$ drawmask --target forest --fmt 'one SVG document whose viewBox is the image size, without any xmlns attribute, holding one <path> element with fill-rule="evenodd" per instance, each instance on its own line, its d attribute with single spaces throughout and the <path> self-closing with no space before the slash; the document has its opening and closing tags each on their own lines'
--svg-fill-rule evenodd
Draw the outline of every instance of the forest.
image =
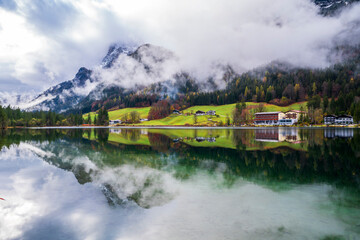
<svg viewBox="0 0 360 240">
<path fill-rule="evenodd" d="M 0 105 L 0 130 L 9 127 L 32 127 L 55 126 L 70 126 L 79 125 L 83 124 L 82 114 L 79 113 L 75 114 L 67 114 L 69 115 L 60 114 L 50 111 L 41 111 L 29 112 L 23 111 L 18 108 L 13 110 L 10 106 L 4 108 Z"/>
</svg>

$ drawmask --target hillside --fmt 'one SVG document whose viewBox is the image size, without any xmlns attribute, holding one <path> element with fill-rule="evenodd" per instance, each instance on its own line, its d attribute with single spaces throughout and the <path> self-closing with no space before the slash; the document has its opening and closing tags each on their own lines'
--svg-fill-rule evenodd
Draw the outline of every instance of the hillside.
<svg viewBox="0 0 360 240">
<path fill-rule="evenodd" d="M 225 123 L 228 116 L 231 120 L 233 111 L 235 107 L 235 104 L 226 104 L 228 105 L 214 106 L 207 105 L 201 106 L 195 106 L 187 108 L 182 111 L 182 115 L 172 114 L 166 118 L 155 120 L 142 122 L 136 125 L 148 126 L 155 125 L 159 125 L 164 126 L 169 125 L 173 126 L 192 125 L 208 125 L 219 124 L 220 122 Z M 110 120 L 120 119 L 126 114 L 130 113 L 131 111 L 135 111 L 139 113 L 141 118 L 146 118 L 150 110 L 150 107 L 146 107 L 144 108 L 126 108 L 118 110 L 113 111 L 109 111 L 109 116 Z M 301 106 L 305 109 L 307 102 L 301 102 L 299 103 L 295 103 L 285 107 L 282 107 L 271 104 L 264 104 L 264 111 L 281 111 L 296 110 L 300 110 Z M 197 124 L 194 123 L 194 115 L 190 113 L 194 113 L 199 110 L 206 112 L 210 110 L 216 111 L 216 116 L 197 116 Z M 246 105 L 249 110 L 257 108 L 261 103 L 247 102 Z M 94 120 L 95 112 L 91 112 L 92 123 Z M 88 114 L 84 114 L 84 118 L 87 118 Z"/>
</svg>

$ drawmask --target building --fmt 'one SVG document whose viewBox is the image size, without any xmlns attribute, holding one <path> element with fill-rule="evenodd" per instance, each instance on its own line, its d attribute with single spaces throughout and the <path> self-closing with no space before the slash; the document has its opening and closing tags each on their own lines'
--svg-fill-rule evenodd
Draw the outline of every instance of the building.
<svg viewBox="0 0 360 240">
<path fill-rule="evenodd" d="M 204 115 L 205 115 L 205 112 L 203 111 L 198 110 L 196 113 L 197 116 Z"/>
<path fill-rule="evenodd" d="M 346 125 L 353 124 L 353 117 L 349 115 L 339 115 L 341 116 L 337 116 L 335 120 L 335 124 L 342 125 Z"/>
<path fill-rule="evenodd" d="M 146 118 L 143 119 L 140 119 L 140 122 L 147 121 L 149 120 Z"/>
<path fill-rule="evenodd" d="M 114 120 L 110 120 L 109 122 L 109 125 L 121 124 L 121 121 L 118 119 Z"/>
<path fill-rule="evenodd" d="M 292 125 L 296 124 L 299 120 L 302 114 L 304 117 L 305 113 L 305 112 L 297 110 L 291 110 L 284 113 L 285 114 L 284 118 L 280 119 L 279 121 L 279 125 Z"/>
<path fill-rule="evenodd" d="M 326 115 L 328 116 L 324 116 L 324 124 L 328 125 L 335 124 L 336 115 Z"/>
<path fill-rule="evenodd" d="M 216 115 L 216 111 L 212 110 L 210 110 L 206 112 L 206 115 Z"/>
<path fill-rule="evenodd" d="M 350 115 L 338 115 L 340 116 L 332 115 L 326 115 L 328 116 L 324 116 L 324 124 L 329 125 L 337 124 L 338 125 L 346 125 L 353 124 L 353 117 Z"/>
<path fill-rule="evenodd" d="M 176 110 L 172 110 L 174 111 L 171 113 L 176 114 L 180 115 L 181 114 L 180 111 L 175 109 Z"/>
<path fill-rule="evenodd" d="M 277 125 L 279 124 L 279 120 L 285 118 L 285 114 L 281 112 L 257 112 L 259 113 L 255 113 L 255 117 L 254 122 L 256 125 Z"/>
</svg>

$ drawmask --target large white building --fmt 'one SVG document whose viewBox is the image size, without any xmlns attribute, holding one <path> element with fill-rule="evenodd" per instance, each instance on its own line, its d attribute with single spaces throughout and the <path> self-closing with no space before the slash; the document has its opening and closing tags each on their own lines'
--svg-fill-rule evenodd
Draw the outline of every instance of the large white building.
<svg viewBox="0 0 360 240">
<path fill-rule="evenodd" d="M 255 113 L 255 117 L 254 122 L 256 125 L 278 125 L 280 119 L 284 118 L 285 116 L 285 114 L 281 112 L 257 112 L 259 113 Z"/>
</svg>

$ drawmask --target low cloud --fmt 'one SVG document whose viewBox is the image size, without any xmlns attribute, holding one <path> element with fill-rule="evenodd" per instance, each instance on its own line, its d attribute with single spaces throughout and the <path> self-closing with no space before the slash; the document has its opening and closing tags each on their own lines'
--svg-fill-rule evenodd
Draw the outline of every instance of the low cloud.
<svg viewBox="0 0 360 240">
<path fill-rule="evenodd" d="M 102 1 L 70 1 L 66 0 L 53 2 L 45 1 L 16 0 L 9 3 L 0 1 L 0 40 L 0 65 L 12 66 L 1 79 L 17 79 L 30 89 L 43 90 L 55 84 L 72 78 L 80 66 L 91 68 L 99 64 L 109 45 L 114 42 L 127 43 L 149 43 L 166 48 L 175 53 L 178 59 L 175 65 L 163 65 L 161 77 L 166 78 L 173 70 L 173 66 L 191 73 L 201 79 L 212 74 L 213 66 L 219 64 L 233 66 L 236 71 L 241 72 L 266 64 L 272 61 L 284 61 L 296 66 L 311 67 L 326 67 L 333 63 L 334 58 L 332 50 L 335 46 L 344 43 L 353 45 L 359 44 L 360 26 L 360 6 L 357 2 L 331 18 L 319 15 L 319 8 L 310 0 L 247 0 L 239 1 L 201 0 L 174 2 L 162 0 L 151 1 L 139 0 L 124 2 L 106 0 Z M 119 78 L 132 70 L 149 81 L 157 81 L 157 75 L 150 78 L 131 61 L 117 62 L 119 69 L 106 73 L 109 79 Z M 124 76 L 123 80 L 126 85 L 138 80 Z M 127 67 L 127 70 L 119 70 L 120 67 Z"/>
</svg>

